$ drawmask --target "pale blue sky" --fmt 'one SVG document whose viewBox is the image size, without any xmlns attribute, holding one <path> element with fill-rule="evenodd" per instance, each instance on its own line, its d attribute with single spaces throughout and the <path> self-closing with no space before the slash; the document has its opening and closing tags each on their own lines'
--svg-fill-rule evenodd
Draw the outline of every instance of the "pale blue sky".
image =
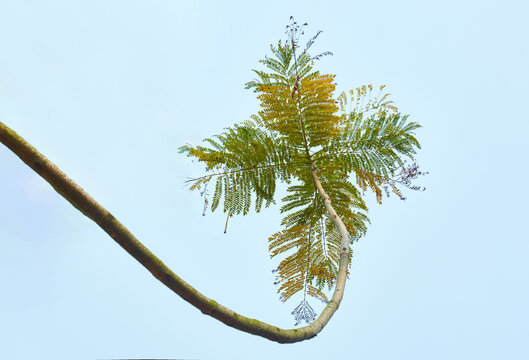
<svg viewBox="0 0 529 360">
<path fill-rule="evenodd" d="M 424 126 L 417 133 L 423 147 L 417 161 L 431 174 L 420 181 L 429 189 L 422 193 L 409 193 L 406 203 L 393 198 L 377 207 L 370 196 L 372 224 L 366 237 L 356 244 L 350 279 L 341 308 L 317 339 L 284 346 L 233 329 L 205 316 L 165 288 L 102 231 L 70 205 L 4 147 L 0 146 L 0 343 L 0 357 L 10 359 L 178 358 L 227 359 L 349 358 L 366 360 L 391 359 L 528 359 L 529 318 L 527 208 L 528 196 L 523 182 L 529 175 L 526 164 L 528 123 L 526 107 L 529 90 L 528 6 L 522 1 L 345 1 L 326 4 L 322 1 L 211 2 L 189 1 L 44 1 L 0 0 L 0 120 L 21 134 L 107 208 L 179 275 L 206 295 L 243 314 L 288 328 L 295 323 L 290 313 L 300 299 L 279 303 L 267 249 L 267 237 L 280 227 L 279 207 L 271 207 L 260 214 L 231 218 L 227 234 L 223 234 L 224 213 L 202 215 L 201 197 L 182 188 L 185 177 L 201 175 L 203 169 L 176 152 L 186 142 L 196 143 L 257 112 L 257 100 L 244 86 L 271 43 L 283 38 L 289 16 L 309 23 L 308 34 L 323 30 L 313 50 L 334 52 L 317 64 L 322 71 L 337 74 L 338 89 L 345 90 L 365 83 L 386 84 L 399 109 Z"/>
</svg>

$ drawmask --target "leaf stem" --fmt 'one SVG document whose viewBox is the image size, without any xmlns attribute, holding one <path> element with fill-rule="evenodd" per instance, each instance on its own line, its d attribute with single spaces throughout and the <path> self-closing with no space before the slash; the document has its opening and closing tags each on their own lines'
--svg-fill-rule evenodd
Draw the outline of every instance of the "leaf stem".
<svg viewBox="0 0 529 360">
<path fill-rule="evenodd" d="M 206 178 L 210 178 L 214 176 L 224 175 L 228 174 L 241 172 L 261 169 L 269 167 L 278 166 L 288 166 L 292 165 L 301 166 L 308 166 L 308 165 L 304 163 L 288 162 L 290 163 L 272 164 L 260 166 L 252 166 L 240 169 L 221 172 L 210 174 L 195 178 L 189 178 L 184 182 L 188 183 L 200 180 Z"/>
<path fill-rule="evenodd" d="M 225 225 L 224 233 L 228 232 L 227 231 L 227 227 L 229 218 L 230 217 L 233 204 L 235 196 L 236 187 L 236 183 L 234 181 L 233 186 L 233 192 L 231 201 Z"/>
</svg>

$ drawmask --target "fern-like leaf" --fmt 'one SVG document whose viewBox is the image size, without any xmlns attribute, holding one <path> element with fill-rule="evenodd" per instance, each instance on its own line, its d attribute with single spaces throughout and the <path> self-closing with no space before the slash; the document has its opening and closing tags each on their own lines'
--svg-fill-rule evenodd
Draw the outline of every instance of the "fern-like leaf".
<svg viewBox="0 0 529 360">
<path fill-rule="evenodd" d="M 382 86 L 375 90 L 372 85 L 364 85 L 335 97 L 335 75 L 321 74 L 313 69 L 313 60 L 331 53 L 325 52 L 312 58 L 308 51 L 320 32 L 310 39 L 299 57 L 297 52 L 301 27 L 294 22 L 286 29 L 290 40 L 271 47 L 272 56 L 266 56 L 260 62 L 264 69 L 252 71 L 258 77 L 246 83 L 246 87 L 254 90 L 260 103 L 258 114 L 212 138 L 204 139 L 209 146 L 182 146 L 180 150 L 204 163 L 209 174 L 190 181 L 190 189 L 199 189 L 212 179 L 216 178 L 211 204 L 212 212 L 222 204 L 229 217 L 235 214 L 247 214 L 253 202 L 256 211 L 273 203 L 278 181 L 290 184 L 279 211 L 286 214 L 281 222 L 282 229 L 269 237 L 270 257 L 281 259 L 275 273 L 281 300 L 285 301 L 300 292 L 304 293 L 303 300 L 293 313 L 298 321 L 312 319 L 312 310 L 305 300 L 306 294 L 328 302 L 325 292 L 333 287 L 337 279 L 342 239 L 317 192 L 311 170 L 315 169 L 318 178 L 332 202 L 332 206 L 344 224 L 351 242 L 357 240 L 366 233 L 369 221 L 362 191 L 373 190 L 378 202 L 391 192 L 404 199 L 400 186 L 420 190 L 410 182 L 423 174 L 415 163 L 406 167 L 406 160 L 412 160 L 420 145 L 413 132 L 420 126 L 400 113 Z"/>
</svg>

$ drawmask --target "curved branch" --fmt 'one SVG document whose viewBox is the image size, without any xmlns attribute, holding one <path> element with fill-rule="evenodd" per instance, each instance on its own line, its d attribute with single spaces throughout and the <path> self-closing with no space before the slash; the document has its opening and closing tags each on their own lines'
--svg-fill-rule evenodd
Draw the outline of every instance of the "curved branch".
<svg viewBox="0 0 529 360">
<path fill-rule="evenodd" d="M 135 238 L 133 234 L 108 211 L 98 203 L 78 185 L 36 149 L 14 131 L 0 121 L 0 141 L 32 169 L 50 184 L 56 191 L 76 208 L 93 221 L 126 251 L 151 272 L 153 276 L 182 298 L 198 309 L 203 313 L 213 317 L 231 327 L 281 343 L 294 343 L 315 337 L 328 322 L 337 309 L 342 298 L 347 272 L 349 243 L 345 227 L 330 204 L 330 200 L 320 183 L 313 165 L 311 163 L 311 171 L 320 194 L 325 201 L 325 205 L 342 236 L 342 246 L 337 283 L 333 296 L 318 318 L 310 325 L 295 329 L 283 329 L 258 320 L 243 316 L 207 297 L 199 292 L 169 269 L 163 262 Z"/>
<path fill-rule="evenodd" d="M 339 305 L 343 297 L 347 275 L 347 270 L 349 262 L 350 240 L 347 229 L 331 204 L 331 200 L 323 188 L 318 176 L 315 166 L 311 163 L 309 166 L 316 187 L 330 216 L 332 221 L 338 230 L 341 236 L 340 257 L 339 266 L 335 288 L 330 303 L 334 302 Z M 324 316 L 327 310 L 327 306 L 322 312 L 320 318 Z"/>
</svg>

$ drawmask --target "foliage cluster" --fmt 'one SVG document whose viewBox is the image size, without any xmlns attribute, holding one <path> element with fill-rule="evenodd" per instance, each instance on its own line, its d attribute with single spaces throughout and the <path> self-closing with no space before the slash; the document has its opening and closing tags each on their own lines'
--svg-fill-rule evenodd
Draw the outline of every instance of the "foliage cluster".
<svg viewBox="0 0 529 360">
<path fill-rule="evenodd" d="M 378 203 L 392 192 L 404 200 L 400 185 L 416 190 L 422 189 L 411 184 L 411 180 L 422 174 L 416 164 L 406 166 L 407 159 L 412 160 L 420 145 L 413 132 L 421 126 L 399 112 L 382 86 L 376 89 L 371 85 L 364 85 L 335 97 L 335 75 L 323 74 L 314 69 L 314 62 L 329 52 L 311 57 L 307 51 L 321 32 L 312 37 L 299 55 L 299 38 L 303 27 L 293 23 L 287 28 L 288 40 L 271 46 L 272 57 L 266 56 L 260 62 L 266 70 L 254 70 L 257 78 L 247 83 L 246 88 L 254 90 L 260 102 L 260 110 L 248 120 L 225 129 L 223 133 L 204 140 L 208 146 L 182 146 L 179 151 L 206 164 L 207 175 L 187 181 L 191 190 L 202 190 L 205 211 L 209 204 L 207 185 L 212 183 L 214 188 L 210 206 L 212 212 L 221 206 L 228 218 L 236 214 L 248 214 L 253 202 L 256 213 L 276 202 L 274 198 L 278 180 L 289 185 L 280 211 L 287 214 L 281 222 L 282 229 L 269 237 L 270 257 L 282 257 L 278 267 L 274 270 L 281 300 L 286 301 L 296 293 L 303 292 L 302 311 L 309 311 L 305 298 L 307 294 L 323 301 L 328 301 L 325 291 L 333 287 L 338 269 L 341 236 L 330 219 L 310 172 L 310 167 L 314 166 L 321 182 L 347 229 L 351 242 L 365 235 L 369 221 L 363 195 L 367 189 L 374 191 Z"/>
</svg>

